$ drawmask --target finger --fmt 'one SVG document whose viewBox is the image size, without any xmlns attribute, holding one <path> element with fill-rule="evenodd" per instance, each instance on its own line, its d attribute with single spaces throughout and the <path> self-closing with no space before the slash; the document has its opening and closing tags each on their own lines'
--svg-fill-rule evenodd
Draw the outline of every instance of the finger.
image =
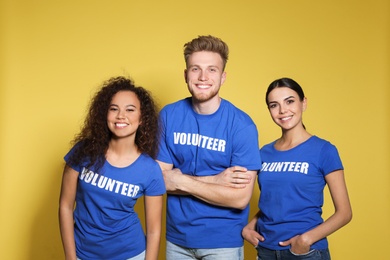
<svg viewBox="0 0 390 260">
<path fill-rule="evenodd" d="M 283 246 L 287 246 L 291 243 L 288 241 L 282 241 L 278 243 L 280 244 L 278 245 Z"/>
<path fill-rule="evenodd" d="M 240 166 L 235 166 L 231 167 L 231 170 L 235 172 L 237 171 L 238 172 L 246 172 L 247 170 L 247 168 Z"/>
<path fill-rule="evenodd" d="M 247 184 L 251 181 L 247 179 L 236 178 L 232 178 L 232 183 L 237 184 Z"/>
<path fill-rule="evenodd" d="M 250 183 L 251 179 L 245 178 L 241 178 L 235 177 L 237 178 L 232 178 L 232 183 L 241 184 L 246 184 Z"/>
<path fill-rule="evenodd" d="M 233 184 L 230 186 L 236 189 L 241 189 L 246 187 L 246 185 L 244 184 Z"/>
<path fill-rule="evenodd" d="M 250 180 L 251 178 L 252 177 L 248 174 L 242 173 L 235 173 L 237 174 L 233 175 L 233 178 L 237 179 L 246 180 Z"/>
<path fill-rule="evenodd" d="M 264 237 L 259 234 L 258 233 L 257 239 L 262 242 L 265 240 Z"/>
</svg>

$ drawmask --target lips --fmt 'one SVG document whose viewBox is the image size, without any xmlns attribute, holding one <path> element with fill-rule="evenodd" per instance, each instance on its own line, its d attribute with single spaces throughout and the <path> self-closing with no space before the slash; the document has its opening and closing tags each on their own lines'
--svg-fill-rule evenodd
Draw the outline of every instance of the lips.
<svg viewBox="0 0 390 260">
<path fill-rule="evenodd" d="M 196 87 L 202 89 L 206 89 L 211 87 L 211 85 L 200 84 L 196 84 Z"/>
<path fill-rule="evenodd" d="M 281 121 L 286 121 L 291 119 L 292 117 L 293 116 L 290 116 L 286 117 L 280 118 Z"/>
<path fill-rule="evenodd" d="M 123 123 L 117 123 L 115 124 L 117 128 L 123 128 L 127 126 L 129 124 Z"/>
</svg>

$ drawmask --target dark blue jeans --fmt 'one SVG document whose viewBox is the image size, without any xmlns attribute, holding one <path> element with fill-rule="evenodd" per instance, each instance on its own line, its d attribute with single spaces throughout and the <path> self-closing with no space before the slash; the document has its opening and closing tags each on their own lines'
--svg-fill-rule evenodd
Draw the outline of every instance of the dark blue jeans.
<svg viewBox="0 0 390 260">
<path fill-rule="evenodd" d="M 309 252 L 305 254 L 299 255 L 292 253 L 289 249 L 283 250 L 272 250 L 264 248 L 264 247 L 259 246 L 256 248 L 258 253 L 257 259 L 260 260 L 315 260 L 329 260 L 331 259 L 330 254 L 328 249 L 321 250 L 313 249 L 309 251 Z"/>
</svg>

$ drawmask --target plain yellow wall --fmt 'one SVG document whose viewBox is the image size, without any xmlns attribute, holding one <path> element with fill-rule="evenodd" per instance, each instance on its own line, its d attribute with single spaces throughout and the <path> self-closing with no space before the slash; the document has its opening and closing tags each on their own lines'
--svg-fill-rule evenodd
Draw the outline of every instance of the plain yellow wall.
<svg viewBox="0 0 390 260">
<path fill-rule="evenodd" d="M 97 1 L 1 0 L 0 5 L 0 142 L 0 258 L 13 260 L 36 259 L 63 259 L 57 219 L 58 197 L 63 164 L 63 155 L 70 149 L 69 142 L 80 127 L 90 98 L 100 83 L 112 76 L 129 75 L 139 84 L 151 90 L 161 106 L 188 95 L 183 78 L 184 63 L 182 49 L 184 43 L 199 35 L 212 34 L 225 40 L 229 45 L 231 53 L 227 68 L 227 80 L 222 89 L 222 96 L 231 101 L 250 115 L 258 125 L 261 146 L 273 140 L 281 134 L 269 117 L 264 101 L 264 92 L 269 83 L 276 78 L 286 76 L 296 79 L 304 88 L 309 101 L 304 121 L 310 132 L 329 140 L 337 146 L 342 157 L 355 218 L 350 224 L 329 237 L 333 259 L 384 259 L 389 241 L 390 223 L 389 131 L 390 127 L 389 101 L 390 65 L 390 6 L 388 0 L 360 1 L 310 1 L 296 0 L 264 1 L 260 0 L 222 1 L 129 0 Z M 325 217 L 332 213 L 332 202 L 327 194 L 324 210 Z M 255 259 L 255 250 L 245 243 L 246 259 Z M 251 214 L 255 213 L 259 192 L 257 186 L 251 204 Z"/>
</svg>

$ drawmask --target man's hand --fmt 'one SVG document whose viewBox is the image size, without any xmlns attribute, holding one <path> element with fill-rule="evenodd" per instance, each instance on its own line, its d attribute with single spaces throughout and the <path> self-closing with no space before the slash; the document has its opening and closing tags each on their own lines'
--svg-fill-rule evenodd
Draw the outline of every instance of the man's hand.
<svg viewBox="0 0 390 260">
<path fill-rule="evenodd" d="M 251 175 L 247 173 L 247 169 L 243 167 L 239 166 L 233 166 L 216 175 L 212 176 L 213 180 L 214 183 L 223 186 L 239 189 L 245 188 L 247 184 L 251 183 Z"/>
<path fill-rule="evenodd" d="M 172 192 L 177 191 L 177 185 L 184 176 L 180 169 L 176 168 L 169 170 L 162 170 L 165 183 L 166 189 L 166 190 Z"/>
</svg>

